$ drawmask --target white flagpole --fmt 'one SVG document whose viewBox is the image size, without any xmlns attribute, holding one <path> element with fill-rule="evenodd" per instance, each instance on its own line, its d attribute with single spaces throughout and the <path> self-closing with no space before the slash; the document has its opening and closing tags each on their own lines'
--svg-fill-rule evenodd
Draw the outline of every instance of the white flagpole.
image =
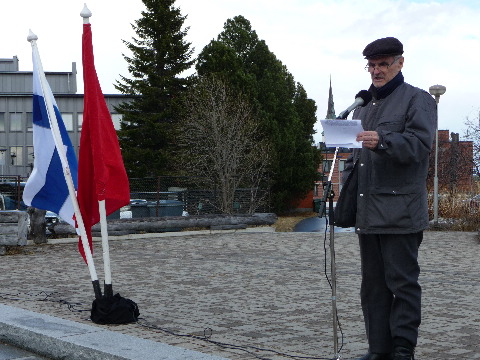
<svg viewBox="0 0 480 360">
<path fill-rule="evenodd" d="M 99 208 L 101 231 L 102 245 L 103 253 L 105 284 L 104 292 L 106 297 L 113 296 L 111 268 L 109 248 L 108 231 L 106 216 L 106 211 L 105 200 L 102 200 L 98 202 L 99 204 Z M 83 19 L 83 24 L 89 24 L 89 19 L 92 15 L 91 11 L 90 11 L 85 3 L 83 9 L 80 14 Z"/>
<path fill-rule="evenodd" d="M 45 102 L 50 125 L 54 138 L 54 140 L 61 162 L 70 197 L 72 200 L 77 223 L 79 228 L 83 247 L 85 253 L 90 274 L 93 285 L 96 298 L 101 298 L 101 291 L 99 285 L 97 274 L 95 268 L 91 251 L 89 245 L 83 219 L 80 212 L 73 181 L 67 159 L 63 142 L 61 136 L 52 102 L 49 96 L 49 88 L 43 69 L 36 42 L 39 38 L 30 30 L 27 40 L 31 43 L 34 60 L 37 64 L 37 68 L 43 95 Z"/>
<path fill-rule="evenodd" d="M 107 226 L 106 213 L 105 200 L 101 200 L 99 203 L 100 222 L 101 228 L 101 233 L 103 254 L 104 266 L 105 279 L 105 283 L 104 292 L 107 297 L 113 296 L 112 281 L 110 259 L 109 247 L 108 232 Z"/>
</svg>

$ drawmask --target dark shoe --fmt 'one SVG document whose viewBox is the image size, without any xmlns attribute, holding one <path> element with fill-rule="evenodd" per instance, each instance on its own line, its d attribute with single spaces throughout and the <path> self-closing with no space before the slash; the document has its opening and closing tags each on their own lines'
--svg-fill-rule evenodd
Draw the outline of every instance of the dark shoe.
<svg viewBox="0 0 480 360">
<path fill-rule="evenodd" d="M 391 360 L 392 358 L 390 353 L 367 353 L 367 354 L 356 360 Z"/>
<path fill-rule="evenodd" d="M 401 346 L 395 346 L 394 349 L 393 356 L 393 360 L 414 360 L 414 353 L 412 348 Z"/>
</svg>

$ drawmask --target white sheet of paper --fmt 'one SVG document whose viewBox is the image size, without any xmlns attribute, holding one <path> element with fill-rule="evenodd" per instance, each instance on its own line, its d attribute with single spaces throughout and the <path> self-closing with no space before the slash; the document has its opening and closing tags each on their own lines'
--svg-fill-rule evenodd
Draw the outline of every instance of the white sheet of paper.
<svg viewBox="0 0 480 360">
<path fill-rule="evenodd" d="M 361 148 L 363 143 L 356 141 L 356 137 L 363 129 L 361 124 L 361 120 L 348 120 L 326 119 L 320 121 L 324 131 L 325 141 L 327 147 L 336 147 L 357 148 Z"/>
</svg>

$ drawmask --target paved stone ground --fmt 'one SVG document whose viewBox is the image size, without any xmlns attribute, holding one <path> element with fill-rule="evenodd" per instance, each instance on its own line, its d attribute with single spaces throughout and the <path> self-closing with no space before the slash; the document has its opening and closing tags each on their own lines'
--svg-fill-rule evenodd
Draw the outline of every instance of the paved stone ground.
<svg viewBox="0 0 480 360">
<path fill-rule="evenodd" d="M 330 276 L 328 238 L 324 249 L 324 233 L 310 233 L 236 232 L 211 234 L 167 234 L 130 240 L 114 240 L 110 246 L 114 291 L 138 303 L 142 319 L 136 324 L 108 326 L 110 330 L 233 359 L 333 359 L 333 336 L 331 290 L 325 275 L 325 253 L 328 272 Z M 426 232 L 420 253 L 421 283 L 423 290 L 423 320 L 416 359 L 480 359 L 480 243 L 475 233 L 451 232 Z M 93 297 L 93 291 L 87 267 L 77 252 L 77 244 L 28 245 L 25 254 L 0 257 L 0 303 L 90 324 L 88 319 Z M 340 356 L 344 359 L 353 359 L 365 353 L 367 349 L 359 300 L 360 278 L 357 237 L 351 233 L 340 233 L 335 236 L 337 275 L 337 307 L 342 330 Z M 94 258 L 99 278 L 103 282 L 101 245 L 96 243 Z M 172 335 L 167 332 L 174 332 L 185 336 Z M 203 340 L 206 335 L 210 342 Z"/>
</svg>

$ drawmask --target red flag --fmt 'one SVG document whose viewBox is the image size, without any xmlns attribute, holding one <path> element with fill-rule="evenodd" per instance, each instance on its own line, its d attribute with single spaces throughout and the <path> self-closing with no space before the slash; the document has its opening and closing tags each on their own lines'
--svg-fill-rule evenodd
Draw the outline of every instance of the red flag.
<svg viewBox="0 0 480 360">
<path fill-rule="evenodd" d="M 77 196 L 80 209 L 82 215 L 90 246 L 92 249 L 91 227 L 100 221 L 99 206 L 98 201 L 105 200 L 106 214 L 110 214 L 129 203 L 130 199 L 129 183 L 122 158 L 117 135 L 99 83 L 94 63 L 92 40 L 91 24 L 83 24 L 82 48 L 83 54 L 84 102 L 83 122 L 81 132 L 78 171 L 78 187 Z M 79 250 L 85 261 L 85 254 L 80 240 L 79 243 Z"/>
</svg>

